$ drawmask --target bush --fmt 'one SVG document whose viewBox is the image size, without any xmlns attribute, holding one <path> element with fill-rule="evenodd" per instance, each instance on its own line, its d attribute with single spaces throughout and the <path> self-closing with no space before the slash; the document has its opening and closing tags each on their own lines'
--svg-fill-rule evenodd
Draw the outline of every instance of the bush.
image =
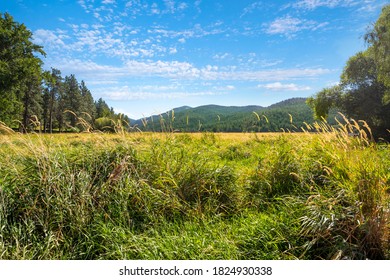
<svg viewBox="0 0 390 280">
<path fill-rule="evenodd" d="M 95 123 L 95 127 L 97 130 L 109 132 L 115 132 L 115 125 L 112 119 L 106 117 L 102 117 L 97 119 L 96 118 L 94 125 Z"/>
</svg>

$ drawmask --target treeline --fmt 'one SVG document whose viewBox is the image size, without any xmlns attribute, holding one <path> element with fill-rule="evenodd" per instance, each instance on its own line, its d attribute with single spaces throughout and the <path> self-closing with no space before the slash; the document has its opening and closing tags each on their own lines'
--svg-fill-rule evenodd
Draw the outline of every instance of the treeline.
<svg viewBox="0 0 390 280">
<path fill-rule="evenodd" d="M 78 82 L 74 74 L 62 78 L 60 70 L 52 68 L 51 72 L 45 71 L 44 74 L 41 106 L 41 128 L 43 132 L 53 132 L 53 128 L 61 132 L 68 129 L 75 130 L 89 130 L 93 129 L 104 130 L 114 130 L 114 120 L 118 120 L 129 123 L 130 121 L 127 116 L 120 115 L 115 113 L 112 107 L 110 108 L 102 98 L 96 101 L 94 100 L 90 91 L 87 87 L 84 81 Z"/>
<path fill-rule="evenodd" d="M 39 56 L 46 56 L 42 46 L 37 45 L 32 42 L 32 32 L 27 29 L 25 25 L 14 21 L 13 17 L 7 13 L 0 14 L 0 121 L 10 127 L 17 129 L 22 132 L 26 132 L 39 129 L 44 132 L 51 132 L 56 131 L 61 132 L 70 130 L 75 131 L 97 129 L 103 129 L 114 130 L 114 120 L 129 122 L 128 117 L 117 114 L 107 104 L 103 99 L 94 100 L 84 81 L 78 82 L 74 74 L 62 77 L 60 70 L 52 68 L 50 72 L 42 69 L 43 63 Z"/>
</svg>

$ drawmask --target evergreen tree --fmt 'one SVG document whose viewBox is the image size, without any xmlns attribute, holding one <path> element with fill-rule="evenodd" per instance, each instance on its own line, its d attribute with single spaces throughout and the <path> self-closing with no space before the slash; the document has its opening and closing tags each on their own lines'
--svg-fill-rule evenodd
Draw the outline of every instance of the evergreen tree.
<svg viewBox="0 0 390 280">
<path fill-rule="evenodd" d="M 69 123 L 71 127 L 76 127 L 77 121 L 77 116 L 79 116 L 81 112 L 82 106 L 82 98 L 80 88 L 76 78 L 74 74 L 65 77 L 64 88 L 64 97 L 62 101 L 64 102 L 64 106 L 65 120 Z"/>
<path fill-rule="evenodd" d="M 38 87 L 39 73 L 41 70 L 41 60 L 35 54 L 45 55 L 42 47 L 32 43 L 32 33 L 22 24 L 15 22 L 12 16 L 7 13 L 3 14 L 0 13 L 0 120 L 10 125 L 13 120 L 21 120 L 23 115 L 22 125 L 27 125 L 28 115 L 35 112 L 30 112 L 31 103 L 36 103 L 36 91 Z"/>
<path fill-rule="evenodd" d="M 20 126 L 20 131 L 25 133 L 29 130 L 34 128 L 34 126 L 38 125 L 39 117 L 41 115 L 42 105 L 42 88 L 41 84 L 42 80 L 41 70 L 40 65 L 38 69 L 34 63 L 29 70 L 31 72 L 25 75 L 26 79 L 22 84 L 19 90 L 23 106 L 22 119 Z"/>
<path fill-rule="evenodd" d="M 61 93 L 63 89 L 63 80 L 60 70 L 52 68 L 52 72 L 45 72 L 45 79 L 46 87 L 43 94 L 43 110 L 44 130 L 46 133 L 47 129 L 51 134 L 53 131 L 53 124 L 56 113 L 58 109 L 58 104 Z"/>
<path fill-rule="evenodd" d="M 99 99 L 96 103 L 95 101 L 96 113 L 96 118 L 109 117 L 111 116 L 110 108 L 105 101 L 101 98 L 99 98 Z"/>
<path fill-rule="evenodd" d="M 95 119 L 96 115 L 96 109 L 94 101 L 92 95 L 90 91 L 86 86 L 84 81 L 81 81 L 80 88 L 82 98 L 81 111 L 82 113 L 86 113 L 89 117 L 92 124 Z"/>
</svg>

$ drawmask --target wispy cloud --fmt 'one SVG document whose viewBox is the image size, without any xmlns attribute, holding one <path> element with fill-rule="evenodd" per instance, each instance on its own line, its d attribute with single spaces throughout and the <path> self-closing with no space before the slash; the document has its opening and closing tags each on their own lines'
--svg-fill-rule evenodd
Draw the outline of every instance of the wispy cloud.
<svg viewBox="0 0 390 280">
<path fill-rule="evenodd" d="M 154 91 L 141 90 L 128 86 L 123 86 L 119 87 L 107 87 L 98 89 L 95 93 L 109 100 L 123 101 L 130 100 L 141 100 L 154 99 L 152 100 L 161 99 L 179 99 L 189 97 L 200 96 L 204 96 L 219 95 L 223 94 L 222 92 L 210 91 L 171 91 L 173 90 L 165 91 L 164 90 Z"/>
<path fill-rule="evenodd" d="M 251 13 L 260 8 L 264 5 L 262 1 L 259 1 L 255 2 L 245 7 L 242 12 L 240 16 L 240 17 L 244 17 L 246 15 Z"/>
<path fill-rule="evenodd" d="M 57 32 L 49 30 L 41 29 L 39 29 L 34 32 L 33 39 L 36 44 L 40 45 L 44 45 L 45 47 L 49 47 L 57 49 L 66 47 L 66 45 L 63 40 L 69 37 L 63 33 L 65 32 L 61 31 L 57 31 Z"/>
<path fill-rule="evenodd" d="M 385 5 L 388 4 L 388 0 L 300 0 L 295 3 L 286 5 L 286 7 L 293 7 L 297 9 L 310 10 L 314 10 L 318 8 L 336 8 L 340 7 L 344 8 L 347 7 L 358 7 L 357 11 L 362 12 L 371 12 L 375 11 Z"/>
<path fill-rule="evenodd" d="M 294 4 L 291 5 L 296 8 L 300 8 L 304 9 L 313 10 L 322 7 L 332 8 L 339 7 L 344 7 L 353 6 L 357 4 L 358 4 L 359 0 L 300 0 Z"/>
<path fill-rule="evenodd" d="M 97 64 L 96 62 L 75 59 L 71 60 L 63 60 L 51 63 L 61 65 L 61 69 L 67 72 L 76 74 L 94 80 L 117 80 L 125 78 L 145 77 L 149 77 L 163 78 L 173 80 L 189 80 L 222 81 L 256 81 L 260 82 L 269 81 L 280 81 L 296 79 L 304 79 L 316 77 L 331 73 L 332 70 L 324 68 L 300 68 L 278 69 L 273 69 L 258 71 L 243 71 L 237 70 L 235 66 L 230 69 L 220 69 L 216 66 L 207 65 L 206 67 L 199 68 L 188 62 L 172 61 L 154 61 L 150 60 L 146 61 L 142 61 L 130 60 L 121 66 L 113 66 Z"/>
<path fill-rule="evenodd" d="M 103 4 L 114 4 L 115 2 L 115 0 L 103 0 L 102 3 Z"/>
<path fill-rule="evenodd" d="M 217 85 L 212 87 L 213 91 L 224 92 L 232 91 L 236 90 L 236 86 L 232 85 L 227 85 L 223 86 Z"/>
<path fill-rule="evenodd" d="M 287 84 L 283 84 L 279 82 L 274 82 L 276 83 L 271 83 L 258 85 L 259 88 L 262 88 L 273 91 L 302 91 L 309 90 L 312 89 L 308 86 L 300 86 L 293 83 Z"/>
<path fill-rule="evenodd" d="M 34 32 L 34 39 L 37 44 L 45 45 L 46 49 L 56 52 L 61 51 L 62 55 L 65 50 L 74 54 L 78 53 L 83 54 L 88 53 L 89 57 L 103 54 L 109 57 L 117 57 L 124 60 L 134 57 L 149 58 L 159 55 L 173 55 L 179 50 L 174 46 L 170 46 L 164 42 L 154 42 L 150 39 L 141 40 L 141 37 L 136 36 L 140 31 L 119 23 L 115 23 L 113 28 L 109 29 L 100 24 L 90 26 L 86 24 L 68 24 L 70 29 L 66 31 L 62 30 L 51 30 L 39 29 Z"/>
<path fill-rule="evenodd" d="M 360 12 L 367 13 L 371 13 L 376 11 L 382 8 L 384 5 L 389 4 L 388 1 L 389 0 L 363 0 L 363 2 L 361 6 L 358 10 Z"/>
<path fill-rule="evenodd" d="M 197 0 L 194 2 L 194 6 L 198 13 L 199 15 L 202 11 L 201 9 L 200 6 L 202 2 L 202 0 Z"/>
<path fill-rule="evenodd" d="M 288 38 L 293 38 L 299 32 L 303 30 L 307 30 L 314 31 L 327 25 L 327 22 L 319 23 L 315 21 L 311 20 L 301 19 L 287 15 L 287 16 L 275 19 L 273 22 L 264 25 L 266 33 L 272 35 L 280 35 L 284 36 Z"/>
<path fill-rule="evenodd" d="M 200 24 L 195 24 L 192 28 L 181 30 L 175 30 L 165 29 L 160 27 L 150 28 L 147 32 L 154 35 L 158 38 L 164 37 L 173 39 L 179 37 L 179 40 L 183 39 L 196 38 L 201 38 L 206 36 L 215 35 L 221 34 L 227 31 L 221 28 L 220 27 L 221 23 L 217 23 L 210 26 L 204 27 Z M 180 42 L 185 42 L 184 40 Z"/>
</svg>

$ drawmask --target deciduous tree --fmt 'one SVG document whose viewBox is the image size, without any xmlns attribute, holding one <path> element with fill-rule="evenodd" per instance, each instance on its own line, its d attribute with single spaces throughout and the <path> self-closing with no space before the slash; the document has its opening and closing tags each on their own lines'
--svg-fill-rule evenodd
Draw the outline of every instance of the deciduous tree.
<svg viewBox="0 0 390 280">
<path fill-rule="evenodd" d="M 313 97 L 308 99 L 308 103 L 313 109 L 317 118 L 326 117 L 330 109 L 336 107 L 342 111 L 350 118 L 357 120 L 364 120 L 368 123 L 376 137 L 390 138 L 390 101 L 390 63 L 389 55 L 390 45 L 389 29 L 390 25 L 390 5 L 383 9 L 383 11 L 374 28 L 366 37 L 371 44 L 366 51 L 357 53 L 348 60 L 342 73 L 339 86 L 327 88 L 319 92 Z"/>
</svg>

